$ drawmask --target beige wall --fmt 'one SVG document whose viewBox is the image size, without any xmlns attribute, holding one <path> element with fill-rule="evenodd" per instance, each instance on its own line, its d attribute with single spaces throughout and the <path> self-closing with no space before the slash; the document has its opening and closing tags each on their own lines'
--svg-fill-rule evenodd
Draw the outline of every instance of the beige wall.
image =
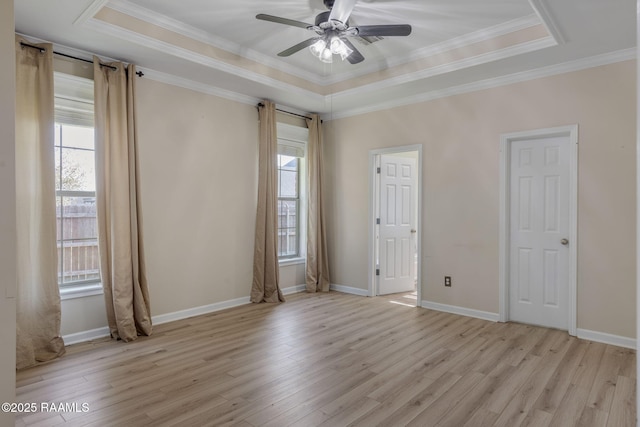
<svg viewBox="0 0 640 427">
<path fill-rule="evenodd" d="M 256 107 L 144 79 L 138 79 L 138 113 L 141 193 L 148 274 L 153 316 L 246 297 L 251 288 L 257 191 L 258 115 Z M 282 288 L 301 284 L 298 265 L 282 268 Z"/>
<path fill-rule="evenodd" d="M 634 204 L 633 165 L 635 121 L 634 62 L 626 62 L 330 122 L 326 129 L 330 241 L 333 283 L 367 289 L 367 240 L 368 186 L 368 150 L 393 146 L 423 144 L 424 155 L 423 230 L 423 300 L 498 313 L 498 142 L 501 133 L 578 123 L 580 136 L 578 328 L 634 337 Z M 246 297 L 251 283 L 257 173 L 257 113 L 255 107 L 142 78 L 138 80 L 138 119 L 140 146 L 141 194 L 153 316 Z M 101 296 L 63 302 L 63 334 L 85 331 L 105 325 Z M 282 288 L 304 283 L 304 265 L 281 268 Z M 443 288 L 442 276 L 452 275 L 454 287 Z"/>
<path fill-rule="evenodd" d="M 77 333 L 95 330 L 96 329 L 105 328 L 105 332 L 108 336 L 107 323 L 104 294 L 90 296 L 77 298 L 67 299 L 61 301 L 61 335 L 64 336 Z"/>
<path fill-rule="evenodd" d="M 368 217 L 368 150 L 394 146 L 423 144 L 423 277 L 422 300 L 498 313 L 499 141 L 502 133 L 573 124 L 579 124 L 578 328 L 635 338 L 635 191 L 636 73 L 635 60 L 590 69 L 338 120 L 328 124 L 326 157 L 329 168 L 329 239 L 332 282 L 367 290 L 367 224 L 363 219 Z M 443 287 L 443 275 L 452 275 L 453 287 Z"/>
<path fill-rule="evenodd" d="M 143 227 L 152 311 L 153 316 L 248 296 L 252 277 L 253 242 L 257 193 L 257 161 L 258 115 L 255 107 L 192 91 L 142 78 L 138 80 L 138 114 L 140 174 Z"/>
<path fill-rule="evenodd" d="M 257 195 L 258 117 L 256 107 L 142 78 L 137 80 L 139 155 L 144 238 L 151 300 L 152 315 L 156 316 L 249 296 L 251 286 L 256 203 Z M 62 301 L 62 334 L 66 335 L 107 327 L 103 296 L 99 295 Z M 281 288 L 304 284 L 304 264 L 281 267 Z M 287 115 L 279 114 L 278 120 L 297 125 L 305 124 Z"/>
<path fill-rule="evenodd" d="M 0 66 L 0 230 L 0 396 L 0 402 L 15 402 L 15 365 L 16 307 L 15 302 L 16 272 L 15 198 L 15 69 L 13 1 L 0 1 L 0 56 L 3 60 Z M 14 416 L 0 412 L 0 427 L 13 425 Z"/>
</svg>

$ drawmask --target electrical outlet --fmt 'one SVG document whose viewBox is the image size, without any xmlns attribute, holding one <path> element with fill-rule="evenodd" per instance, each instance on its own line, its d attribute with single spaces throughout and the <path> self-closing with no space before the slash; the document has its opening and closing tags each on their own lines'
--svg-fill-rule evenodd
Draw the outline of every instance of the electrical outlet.
<svg viewBox="0 0 640 427">
<path fill-rule="evenodd" d="M 444 279 L 444 285 L 447 287 L 451 287 L 452 282 L 451 280 L 451 276 L 445 276 Z"/>
</svg>

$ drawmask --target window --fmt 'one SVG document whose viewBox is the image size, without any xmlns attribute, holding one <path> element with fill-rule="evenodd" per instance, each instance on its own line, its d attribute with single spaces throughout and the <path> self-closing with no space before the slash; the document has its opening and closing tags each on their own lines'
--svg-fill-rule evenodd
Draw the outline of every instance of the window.
<svg viewBox="0 0 640 427">
<path fill-rule="evenodd" d="M 59 73 L 54 73 L 55 101 L 55 162 L 58 268 L 58 282 L 61 290 L 82 285 L 95 284 L 100 282 L 96 201 L 95 160 L 93 117 L 93 81 Z"/>
<path fill-rule="evenodd" d="M 278 254 L 279 258 L 299 257 L 299 229 L 300 207 L 300 170 L 299 165 L 301 158 L 293 156 L 278 154 Z"/>
<path fill-rule="evenodd" d="M 305 228 L 306 216 L 305 211 L 306 203 L 305 162 L 306 144 L 308 136 L 308 129 L 278 123 L 278 150 L 277 161 L 278 183 L 278 256 L 281 262 L 295 262 L 305 257 Z"/>
</svg>

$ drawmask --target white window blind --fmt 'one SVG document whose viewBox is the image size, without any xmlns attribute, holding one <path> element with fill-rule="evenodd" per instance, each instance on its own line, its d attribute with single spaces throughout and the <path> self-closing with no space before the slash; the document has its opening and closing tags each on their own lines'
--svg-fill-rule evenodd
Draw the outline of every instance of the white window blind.
<svg viewBox="0 0 640 427">
<path fill-rule="evenodd" d="M 55 103 L 55 121 L 59 123 L 63 123 L 71 125 L 93 127 L 94 125 L 94 93 L 93 80 L 83 78 L 63 73 L 54 72 Z"/>
<path fill-rule="evenodd" d="M 283 139 L 278 139 L 278 153 L 276 154 L 282 155 L 301 158 L 305 158 L 305 144 L 300 142 L 287 140 Z"/>
</svg>

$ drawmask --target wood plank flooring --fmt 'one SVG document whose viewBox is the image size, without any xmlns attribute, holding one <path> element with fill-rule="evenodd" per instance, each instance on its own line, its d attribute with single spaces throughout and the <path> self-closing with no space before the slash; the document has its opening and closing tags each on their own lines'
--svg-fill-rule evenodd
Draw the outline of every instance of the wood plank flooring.
<svg viewBox="0 0 640 427">
<path fill-rule="evenodd" d="M 620 427 L 635 426 L 635 351 L 578 339 L 560 331 L 512 323 L 496 323 L 413 307 L 409 295 L 367 298 L 333 292 L 326 294 L 298 294 L 288 296 L 285 304 L 253 304 L 157 326 L 152 337 L 143 337 L 132 344 L 103 340 L 69 346 L 67 355 L 60 359 L 17 373 L 18 402 L 87 403 L 89 411 L 19 414 L 16 426 L 203 426 L 207 425 L 252 426 L 506 426 L 599 426 Z"/>
</svg>

